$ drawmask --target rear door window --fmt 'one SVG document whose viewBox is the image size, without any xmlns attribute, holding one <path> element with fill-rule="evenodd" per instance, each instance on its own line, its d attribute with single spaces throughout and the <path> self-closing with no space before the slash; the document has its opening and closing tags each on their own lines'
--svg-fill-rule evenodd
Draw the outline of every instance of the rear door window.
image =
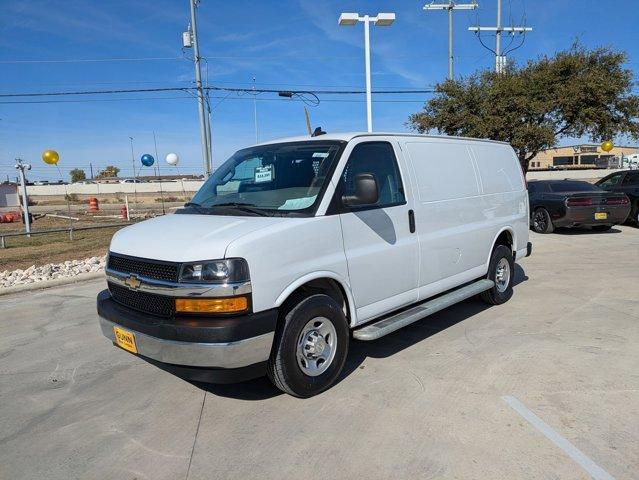
<svg viewBox="0 0 639 480">
<path fill-rule="evenodd" d="M 621 179 L 623 174 L 622 173 L 618 173 L 609 177 L 605 180 L 598 184 L 602 188 L 610 188 L 615 186 L 618 185 Z"/>
</svg>

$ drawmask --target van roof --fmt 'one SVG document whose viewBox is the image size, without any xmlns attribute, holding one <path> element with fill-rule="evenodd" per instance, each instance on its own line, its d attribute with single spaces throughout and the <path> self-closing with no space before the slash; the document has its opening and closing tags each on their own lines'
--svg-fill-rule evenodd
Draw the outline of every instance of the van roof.
<svg viewBox="0 0 639 480">
<path fill-rule="evenodd" d="M 275 139 L 264 142 L 260 142 L 259 145 L 264 145 L 276 143 L 303 141 L 313 141 L 334 140 L 349 141 L 358 137 L 375 137 L 382 136 L 405 137 L 430 138 L 453 140 L 466 140 L 484 142 L 508 145 L 508 143 L 494 140 L 476 138 L 440 135 L 430 135 L 410 133 L 382 132 L 376 132 L 372 133 L 366 132 L 346 132 L 342 133 L 329 133 L 314 137 L 311 137 L 307 135 Z"/>
</svg>

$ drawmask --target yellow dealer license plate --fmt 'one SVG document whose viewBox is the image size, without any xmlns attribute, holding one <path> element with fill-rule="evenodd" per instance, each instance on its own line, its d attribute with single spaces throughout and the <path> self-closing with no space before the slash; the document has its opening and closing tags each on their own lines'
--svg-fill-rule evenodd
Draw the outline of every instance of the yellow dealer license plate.
<svg viewBox="0 0 639 480">
<path fill-rule="evenodd" d="M 608 217 L 608 213 L 606 212 L 596 212 L 594 218 L 597 220 L 606 220 Z"/>
<path fill-rule="evenodd" d="M 130 352 L 138 354 L 135 339 L 135 337 L 133 333 L 118 327 L 114 326 L 114 331 L 116 344 L 122 348 Z"/>
</svg>

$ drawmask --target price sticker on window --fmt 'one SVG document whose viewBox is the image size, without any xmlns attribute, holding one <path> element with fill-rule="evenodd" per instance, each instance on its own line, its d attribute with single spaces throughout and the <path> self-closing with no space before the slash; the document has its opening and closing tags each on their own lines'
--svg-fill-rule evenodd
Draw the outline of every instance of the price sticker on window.
<svg viewBox="0 0 639 480">
<path fill-rule="evenodd" d="M 254 171 L 254 182 L 256 183 L 269 182 L 273 180 L 275 176 L 274 173 L 274 165 L 268 165 L 264 166 L 256 167 Z"/>
</svg>

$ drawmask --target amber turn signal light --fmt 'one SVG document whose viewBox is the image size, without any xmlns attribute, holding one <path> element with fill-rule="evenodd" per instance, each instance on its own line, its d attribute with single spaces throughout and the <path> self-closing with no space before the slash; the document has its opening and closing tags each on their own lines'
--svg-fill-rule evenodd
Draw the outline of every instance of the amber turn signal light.
<svg viewBox="0 0 639 480">
<path fill-rule="evenodd" d="M 183 298 L 175 300 L 176 313 L 234 313 L 244 311 L 248 309 L 248 304 L 247 297 L 242 296 L 237 297 L 221 298 L 215 298 L 201 299 L 203 298 L 189 299 Z"/>
</svg>

